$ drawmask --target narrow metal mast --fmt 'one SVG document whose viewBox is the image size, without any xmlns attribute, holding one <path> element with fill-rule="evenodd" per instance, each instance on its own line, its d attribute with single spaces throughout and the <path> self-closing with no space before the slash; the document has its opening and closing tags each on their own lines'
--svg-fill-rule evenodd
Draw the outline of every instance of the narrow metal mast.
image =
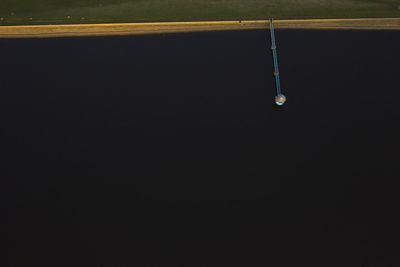
<svg viewBox="0 0 400 267">
<path fill-rule="evenodd" d="M 280 106 L 284 104 L 286 100 L 286 98 L 281 92 L 279 74 L 278 64 L 276 48 L 275 38 L 273 22 L 273 19 L 269 19 L 270 24 L 271 43 L 272 43 L 271 49 L 273 53 L 274 69 L 274 74 L 275 78 L 277 95 L 276 95 L 275 99 L 275 103 Z"/>
</svg>

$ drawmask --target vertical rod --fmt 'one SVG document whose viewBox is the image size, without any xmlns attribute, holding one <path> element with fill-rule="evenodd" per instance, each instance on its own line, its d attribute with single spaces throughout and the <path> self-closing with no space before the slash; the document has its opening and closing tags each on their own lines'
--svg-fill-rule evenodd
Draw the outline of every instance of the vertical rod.
<svg viewBox="0 0 400 267">
<path fill-rule="evenodd" d="M 275 38 L 273 22 L 273 19 L 271 19 L 269 20 L 270 24 L 271 43 L 272 43 L 271 49 L 273 53 L 274 67 L 274 73 L 276 84 L 277 95 L 280 95 L 281 93 L 280 83 L 279 76 L 278 64 L 276 48 Z"/>
</svg>

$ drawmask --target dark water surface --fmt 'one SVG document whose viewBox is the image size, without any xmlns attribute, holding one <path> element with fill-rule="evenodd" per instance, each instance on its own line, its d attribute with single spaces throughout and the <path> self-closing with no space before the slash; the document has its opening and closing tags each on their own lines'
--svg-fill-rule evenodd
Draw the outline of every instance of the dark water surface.
<svg viewBox="0 0 400 267">
<path fill-rule="evenodd" d="M 1 147 L 0 212 L 1 241 L 6 247 L 5 266 L 304 266 L 399 266 L 400 223 L 397 217 L 399 206 L 398 180 L 400 176 L 399 142 L 400 88 L 400 31 L 280 31 L 276 33 L 283 91 L 288 97 L 287 105 L 280 109 L 273 106 L 274 91 L 273 70 L 268 31 L 251 31 L 194 33 L 147 36 L 0 40 L 0 143 Z"/>
</svg>

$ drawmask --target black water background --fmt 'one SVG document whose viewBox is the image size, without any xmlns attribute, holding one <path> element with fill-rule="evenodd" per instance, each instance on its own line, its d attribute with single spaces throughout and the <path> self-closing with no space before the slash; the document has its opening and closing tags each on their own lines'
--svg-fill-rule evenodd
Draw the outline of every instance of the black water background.
<svg viewBox="0 0 400 267">
<path fill-rule="evenodd" d="M 268 32 L 260 31 L 221 32 L 115 37 L 0 40 L 0 103 L 2 174 L 0 186 L 2 242 L 6 247 L 6 266 L 155 266 L 159 265 L 192 266 L 291 266 L 305 263 L 312 266 L 398 266 L 399 222 L 397 218 L 399 165 L 399 86 L 400 34 L 395 31 L 304 31 L 284 30 L 276 33 L 283 92 L 289 97 L 284 109 L 273 107 L 274 87 Z"/>
</svg>

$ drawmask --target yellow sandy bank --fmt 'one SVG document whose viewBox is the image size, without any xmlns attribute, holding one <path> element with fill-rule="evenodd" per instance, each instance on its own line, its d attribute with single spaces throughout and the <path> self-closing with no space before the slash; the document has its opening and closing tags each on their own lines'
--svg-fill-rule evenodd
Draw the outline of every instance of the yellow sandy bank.
<svg viewBox="0 0 400 267">
<path fill-rule="evenodd" d="M 252 21 L 216 21 L 194 22 L 141 23 L 100 24 L 59 25 L 16 26 L 0 26 L 0 38 L 26 38 L 76 36 L 126 35 L 165 33 L 187 32 L 206 31 L 229 30 L 256 29 L 265 29 L 269 27 L 269 20 L 256 20 Z M 299 20 L 274 20 L 275 28 L 280 29 L 354 29 L 360 30 L 364 29 L 373 30 L 400 30 L 400 18 L 379 18 L 375 19 L 321 19 Z"/>
</svg>

